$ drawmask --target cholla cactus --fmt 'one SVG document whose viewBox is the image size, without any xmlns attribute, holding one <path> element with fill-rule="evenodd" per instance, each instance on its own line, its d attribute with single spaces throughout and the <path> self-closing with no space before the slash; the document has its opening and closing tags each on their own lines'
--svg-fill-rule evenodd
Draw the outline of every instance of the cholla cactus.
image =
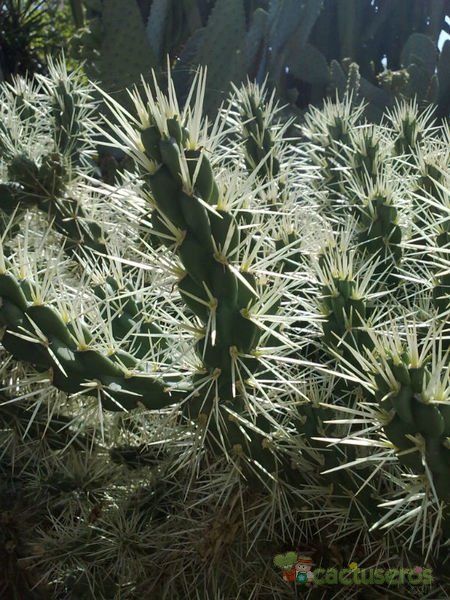
<svg viewBox="0 0 450 600">
<path fill-rule="evenodd" d="M 94 116 L 90 88 L 57 64 L 49 77 L 30 84 L 21 80 L 3 91 L 1 208 L 5 214 L 0 269 L 3 399 L 0 409 L 3 442 L 2 553 L 9 566 L 1 588 L 4 595 L 33 594 L 38 598 L 289 598 L 295 593 L 273 568 L 274 555 L 297 547 L 314 553 L 321 566 L 412 567 L 418 563 L 434 569 L 433 595 L 441 597 L 445 590 L 449 527 L 450 429 L 448 235 L 450 220 L 448 166 L 443 160 L 434 172 L 424 166 L 448 144 L 448 131 L 422 121 L 413 105 L 401 108 L 378 127 L 361 122 L 363 111 L 348 100 L 311 112 L 306 121 L 306 139 L 286 139 L 287 125 L 279 125 L 275 98 L 252 84 L 238 90 L 213 124 L 202 116 L 205 76 L 200 70 L 184 107 L 179 106 L 171 81 L 166 94 L 156 84 L 130 93 L 133 115 L 106 96 L 112 116 L 102 125 Z M 109 143 L 131 156 L 135 166 L 116 187 L 103 184 L 95 177 L 94 140 L 102 129 Z M 406 116 L 413 135 L 407 144 L 398 141 Z M 312 594 L 348 597 L 348 590 L 317 589 Z M 404 585 L 399 592 L 420 598 L 424 591 Z"/>
</svg>

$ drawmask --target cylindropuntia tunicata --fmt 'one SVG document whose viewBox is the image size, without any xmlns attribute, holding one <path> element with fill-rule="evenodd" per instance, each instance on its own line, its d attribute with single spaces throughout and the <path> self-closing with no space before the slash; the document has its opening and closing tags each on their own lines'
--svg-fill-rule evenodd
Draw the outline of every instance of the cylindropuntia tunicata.
<svg viewBox="0 0 450 600">
<path fill-rule="evenodd" d="M 202 118 L 205 74 L 199 71 L 185 107 L 179 107 L 171 81 L 165 94 L 156 82 L 132 93 L 133 115 L 106 96 L 112 114 L 102 135 L 134 159 L 133 171 L 123 173 L 120 185 L 109 186 L 96 180 L 90 129 L 103 128 L 91 113 L 90 86 L 65 76 L 61 65 L 35 87 L 19 82 L 4 92 L 0 199 L 4 217 L 0 278 L 4 402 L 0 409 L 6 448 L 0 466 L 12 506 L 2 507 L 13 564 L 25 564 L 31 583 L 44 581 L 51 593 L 103 598 L 131 597 L 151 593 L 153 597 L 195 597 L 199 589 L 210 598 L 253 597 L 263 582 L 271 597 L 283 597 L 284 583 L 277 572 L 266 569 L 284 549 L 319 543 L 328 556 L 339 545 L 342 561 L 362 563 L 370 556 L 391 566 L 430 563 L 436 573 L 436 596 L 445 586 L 445 546 L 449 530 L 448 221 L 448 165 L 439 161 L 439 174 L 424 169 L 430 156 L 448 143 L 445 127 L 430 126 L 413 104 L 399 108 L 380 127 L 361 122 L 363 111 L 350 98 L 309 112 L 299 140 L 289 139 L 273 97 L 251 84 L 238 90 L 213 124 Z M 153 578 L 155 567 L 164 573 L 170 563 L 173 576 Z M 8 579 L 6 590 L 18 593 L 17 577 Z M 86 128 L 73 115 L 85 115 Z M 25 490 L 20 504 L 16 487 Z"/>
</svg>

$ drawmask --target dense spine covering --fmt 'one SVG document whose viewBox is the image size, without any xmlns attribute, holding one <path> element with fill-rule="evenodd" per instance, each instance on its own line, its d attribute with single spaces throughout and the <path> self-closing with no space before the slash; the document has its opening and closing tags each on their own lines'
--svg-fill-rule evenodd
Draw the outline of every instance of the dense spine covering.
<svg viewBox="0 0 450 600">
<path fill-rule="evenodd" d="M 446 549 L 449 534 L 450 422 L 448 338 L 449 272 L 448 131 L 420 115 L 414 103 L 397 108 L 377 127 L 362 121 L 363 110 L 349 97 L 307 115 L 300 140 L 288 139 L 275 98 L 252 84 L 236 90 L 214 124 L 203 119 L 204 73 L 199 72 L 184 109 L 179 107 L 171 80 L 166 94 L 155 83 L 132 93 L 133 115 L 107 97 L 113 117 L 103 135 L 133 158 L 133 171 L 124 173 L 119 187 L 96 181 L 89 133 L 75 116 L 84 114 L 93 129 L 89 87 L 65 77 L 60 66 L 35 87 L 20 81 L 4 92 L 1 146 L 2 258 L 0 268 L 3 393 L 0 412 L 5 450 L 0 461 L 4 491 L 0 505 L 6 533 L 0 540 L 8 552 L 10 573 L 25 563 L 27 582 L 11 577 L 3 586 L 7 594 L 27 593 L 34 586 L 37 598 L 62 595 L 109 600 L 142 596 L 183 598 L 256 597 L 291 597 L 279 574 L 267 568 L 276 553 L 287 547 L 318 548 L 314 559 L 349 564 L 402 566 L 427 565 L 434 570 L 433 594 L 441 598 L 447 582 Z M 177 576 L 153 577 L 155 567 L 162 573 L 169 562 Z M 423 593 L 405 585 L 400 592 L 417 598 Z"/>
</svg>

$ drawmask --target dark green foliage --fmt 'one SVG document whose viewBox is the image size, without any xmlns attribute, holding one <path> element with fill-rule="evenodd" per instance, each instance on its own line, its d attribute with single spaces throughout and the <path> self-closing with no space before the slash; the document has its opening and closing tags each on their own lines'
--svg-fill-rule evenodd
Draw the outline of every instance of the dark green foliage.
<svg viewBox="0 0 450 600">
<path fill-rule="evenodd" d="M 0 5 L 0 80 L 5 79 L 9 82 L 13 76 L 47 72 L 47 54 L 55 54 L 67 46 L 69 36 L 72 32 L 70 17 L 67 10 L 67 6 L 55 0 L 3 0 Z"/>
<path fill-rule="evenodd" d="M 113 2 L 106 3 L 105 8 L 88 1 L 89 29 L 78 34 L 79 57 L 87 60 L 87 72 L 100 78 L 107 89 L 138 82 L 141 73 L 147 78 L 151 66 L 161 73 L 166 71 L 166 55 L 175 69 L 175 79 L 180 96 L 184 97 L 197 65 L 208 65 L 209 79 L 206 101 L 207 110 L 213 115 L 228 91 L 230 82 L 242 82 L 248 77 L 261 83 L 267 75 L 271 84 L 296 110 L 303 109 L 310 103 L 319 104 L 327 94 L 344 93 L 345 88 L 354 90 L 354 95 L 369 102 L 367 114 L 370 119 L 379 120 L 384 109 L 400 97 L 417 98 L 424 103 L 437 102 L 441 116 L 448 114 L 447 71 L 447 48 L 440 55 L 437 50 L 437 43 L 441 30 L 448 31 L 445 19 L 449 5 L 443 0 L 431 2 L 420 0 L 343 0 L 235 1 L 217 0 L 213 2 L 194 0 L 154 0 L 140 6 L 148 40 L 143 39 L 143 32 L 136 33 L 138 11 L 135 0 L 125 0 L 134 15 L 132 24 L 121 2 L 121 18 L 114 17 L 114 25 L 105 11 Z M 126 55 L 133 68 L 121 73 L 121 57 Z"/>
</svg>

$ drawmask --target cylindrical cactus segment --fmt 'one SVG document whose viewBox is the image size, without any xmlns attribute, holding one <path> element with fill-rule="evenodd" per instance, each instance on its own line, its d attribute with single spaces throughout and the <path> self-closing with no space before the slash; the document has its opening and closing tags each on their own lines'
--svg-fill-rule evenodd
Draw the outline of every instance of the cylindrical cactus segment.
<svg viewBox="0 0 450 600">
<path fill-rule="evenodd" d="M 141 142 L 129 149 L 132 153 L 140 152 L 141 173 L 145 184 L 149 186 L 155 209 L 152 221 L 155 225 L 155 235 L 160 234 L 161 243 L 173 250 L 181 262 L 185 272 L 178 279 L 179 294 L 202 327 L 203 335 L 195 345 L 195 351 L 205 370 L 200 378 L 209 378 L 211 390 L 207 393 L 200 391 L 198 397 L 192 394 L 182 407 L 187 417 L 200 423 L 207 422 L 206 439 L 210 449 L 217 446 L 215 439 L 230 456 L 233 448 L 240 447 L 249 460 L 256 460 L 254 453 L 258 449 L 259 462 L 274 470 L 275 466 L 271 451 L 262 444 L 276 422 L 276 418 L 259 417 L 264 423 L 253 429 L 253 417 L 245 403 L 247 381 L 261 368 L 256 352 L 263 330 L 252 318 L 252 308 L 258 299 L 259 291 L 251 266 L 240 268 L 240 247 L 245 234 L 241 232 L 235 216 L 222 200 L 212 161 L 214 155 L 199 137 L 202 127 L 200 113 L 194 112 L 201 109 L 201 94 L 196 99 L 194 108 L 180 112 L 170 96 L 162 100 L 162 93 L 158 91 L 158 103 L 147 90 L 149 102 L 141 107 L 144 114 L 140 131 L 134 129 L 133 138 Z M 227 404 L 243 419 L 238 426 L 224 426 L 227 420 L 217 412 Z M 258 107 L 254 106 L 255 112 L 255 128 L 261 119 Z M 220 430 L 215 436 L 213 427 L 222 422 Z M 257 429 L 262 430 L 261 439 L 257 442 Z M 266 134 L 261 143 L 270 141 Z M 145 165 L 152 165 L 151 173 Z"/>
<path fill-rule="evenodd" d="M 353 363 L 355 359 L 352 350 L 371 346 L 371 340 L 367 331 L 370 313 L 368 306 L 369 295 L 364 282 L 360 281 L 354 270 L 354 263 L 356 259 L 356 254 L 335 245 L 325 247 L 318 259 L 317 268 L 320 290 L 320 308 L 324 318 L 322 325 L 323 339 L 325 347 L 339 353 L 348 361 Z"/>
<path fill-rule="evenodd" d="M 276 179 L 280 173 L 280 161 L 277 155 L 279 148 L 279 132 L 275 126 L 275 120 L 280 108 L 274 104 L 274 94 L 269 98 L 265 89 L 250 83 L 236 91 L 237 99 L 239 108 L 242 138 L 245 162 L 249 173 L 256 172 L 256 177 L 259 182 L 267 182 Z"/>
<path fill-rule="evenodd" d="M 443 372 L 441 363 L 432 358 L 433 349 L 418 356 L 415 339 L 410 337 L 411 343 L 409 348 L 398 343 L 385 345 L 382 339 L 377 339 L 375 350 L 370 359 L 374 375 L 375 395 L 382 413 L 383 430 L 387 438 L 394 446 L 399 462 L 419 474 L 429 473 L 433 479 L 437 494 L 442 501 L 450 500 L 450 490 L 448 483 L 450 476 L 450 449 L 448 445 L 448 439 L 450 432 L 450 404 L 445 395 L 445 382 L 440 378 Z"/>
<path fill-rule="evenodd" d="M 166 118 L 161 123 L 161 116 L 150 114 L 148 119 L 154 124 L 141 130 L 141 139 L 147 159 L 159 165 L 155 172 L 148 177 L 157 212 L 182 232 L 181 242 L 173 248 L 181 260 L 186 273 L 179 281 L 180 294 L 191 309 L 207 328 L 207 336 L 197 344 L 197 351 L 211 373 L 218 369 L 230 378 L 232 359 L 230 353 L 234 347 L 241 352 L 249 352 L 254 349 L 253 343 L 257 336 L 258 328 L 242 311 L 238 301 L 238 288 L 243 285 L 250 286 L 234 266 L 239 242 L 239 230 L 235 219 L 231 213 L 215 206 L 214 200 L 217 188 L 207 151 L 190 142 L 188 126 L 182 119 Z M 162 238 L 163 243 L 173 247 L 172 241 Z"/>
<path fill-rule="evenodd" d="M 171 404 L 173 400 L 162 382 L 141 372 L 122 367 L 114 359 L 91 347 L 79 344 L 75 335 L 76 330 L 63 320 L 56 309 L 48 304 L 32 304 L 24 294 L 22 282 L 17 279 L 12 272 L 2 272 L 0 276 L 0 295 L 2 302 L 0 309 L 0 323 L 5 328 L 1 344 L 18 360 L 23 360 L 41 371 L 49 370 L 52 383 L 63 392 L 97 396 L 103 407 L 109 410 L 130 410 L 141 404 L 150 409 L 160 409 Z"/>
<path fill-rule="evenodd" d="M 402 232 L 398 222 L 397 210 L 389 196 L 378 194 L 368 198 L 366 203 L 357 207 L 358 237 L 359 247 L 368 257 L 372 256 L 377 262 L 377 273 L 389 274 L 401 260 L 402 254 L 401 242 L 402 238 Z"/>
</svg>

